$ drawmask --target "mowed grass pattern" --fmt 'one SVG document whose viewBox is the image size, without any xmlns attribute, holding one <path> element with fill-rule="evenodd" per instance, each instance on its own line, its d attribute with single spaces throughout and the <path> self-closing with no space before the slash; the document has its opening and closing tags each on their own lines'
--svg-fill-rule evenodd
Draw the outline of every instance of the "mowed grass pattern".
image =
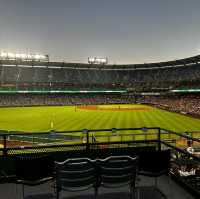
<svg viewBox="0 0 200 199">
<path fill-rule="evenodd" d="M 34 132 L 46 132 L 52 129 L 58 131 L 73 130 L 77 130 L 86 128 L 91 129 L 114 128 L 121 128 L 154 127 L 159 127 L 171 130 L 178 132 L 195 131 L 200 131 L 200 120 L 183 115 L 162 110 L 150 106 L 142 105 L 120 105 L 120 109 L 120 111 L 116 110 L 119 106 L 119 105 L 101 105 L 101 110 L 94 110 L 80 109 L 74 106 L 62 106 L 40 107 L 27 107 L 5 108 L 0 108 L 0 129 L 3 130 L 15 131 Z M 142 109 L 148 109 L 146 110 L 136 110 L 141 108 Z M 104 109 L 110 109 L 112 110 L 103 110 Z M 134 110 L 127 110 L 132 109 Z"/>
</svg>

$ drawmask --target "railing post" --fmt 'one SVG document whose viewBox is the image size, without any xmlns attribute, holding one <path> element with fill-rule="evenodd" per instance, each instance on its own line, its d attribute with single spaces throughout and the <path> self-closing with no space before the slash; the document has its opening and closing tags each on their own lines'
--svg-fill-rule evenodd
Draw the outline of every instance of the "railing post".
<svg viewBox="0 0 200 199">
<path fill-rule="evenodd" d="M 86 150 L 89 150 L 90 148 L 89 134 L 89 130 L 87 129 L 83 129 L 82 131 L 84 135 L 84 138 L 86 135 Z"/>
<path fill-rule="evenodd" d="M 145 143 L 147 140 L 147 136 L 148 128 L 146 127 L 142 127 L 141 130 L 144 136 Z"/>
<path fill-rule="evenodd" d="M 161 151 L 161 130 L 159 126 L 158 131 L 158 141 L 157 139 L 158 143 L 158 151 Z"/>
<path fill-rule="evenodd" d="M 135 135 L 132 135 L 132 141 L 136 140 L 135 139 Z"/>
<path fill-rule="evenodd" d="M 87 139 L 86 150 L 89 150 L 90 149 L 89 136 L 89 131 L 87 129 Z"/>
<path fill-rule="evenodd" d="M 3 135 L 3 156 L 7 156 L 7 136 L 5 135 Z"/>
</svg>

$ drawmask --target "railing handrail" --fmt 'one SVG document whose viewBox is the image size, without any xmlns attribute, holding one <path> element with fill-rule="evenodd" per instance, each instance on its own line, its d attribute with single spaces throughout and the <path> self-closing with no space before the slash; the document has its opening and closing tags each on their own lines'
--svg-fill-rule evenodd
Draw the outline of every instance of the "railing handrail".
<svg viewBox="0 0 200 199">
<path fill-rule="evenodd" d="M 85 129 L 77 130 L 61 131 L 55 131 L 53 130 L 45 132 L 28 132 L 18 131 L 14 131 L 0 130 L 0 132 L 4 132 L 5 133 L 1 133 L 0 136 L 7 135 L 5 136 L 10 135 L 34 135 L 32 134 L 36 135 L 38 134 L 39 135 L 44 135 L 53 133 L 57 134 L 76 133 L 83 133 L 84 131 L 91 132 L 98 132 L 111 131 L 116 130 L 114 131 L 119 131 L 136 130 L 141 130 L 145 129 L 152 130 L 157 130 L 160 128 L 158 127 L 141 127 L 139 128 L 114 128 L 98 129 Z"/>
<path fill-rule="evenodd" d="M 167 139 L 162 137 L 161 135 L 168 134 L 179 136 L 180 138 L 184 138 L 188 140 L 194 141 L 200 143 L 200 139 L 192 137 L 185 132 L 186 133 L 178 133 L 173 131 L 158 127 L 142 127 L 138 128 L 116 128 L 94 129 L 83 129 L 79 130 L 61 131 L 52 131 L 40 133 L 23 133 L 25 132 L 15 133 L 10 132 L 8 133 L 0 134 L 0 139 L 2 136 L 3 143 L 3 147 L 0 151 L 2 151 L 5 156 L 9 150 L 31 149 L 50 148 L 59 147 L 82 146 L 86 146 L 86 150 L 88 150 L 92 145 L 117 144 L 121 144 L 136 143 L 133 137 L 130 142 L 124 139 L 123 141 L 123 136 L 136 136 L 141 135 L 145 136 L 142 142 L 146 142 L 146 140 L 153 140 L 157 142 L 158 150 L 161 150 L 161 144 L 166 142 L 163 142 Z M 85 138 L 85 143 L 75 143 L 73 144 L 69 142 L 64 144 L 56 142 L 52 144 L 47 145 L 49 144 L 30 146 L 30 145 L 18 147 L 12 147 L 7 146 L 7 141 L 9 141 L 9 136 L 29 136 L 33 135 L 35 136 L 30 138 L 34 139 L 42 139 L 42 137 L 40 138 L 39 135 L 48 135 L 50 140 L 50 138 L 52 138 L 57 135 L 69 136 L 68 133 L 74 134 L 77 133 L 83 133 L 77 137 L 84 138 Z M 117 134 L 117 132 L 122 131 L 138 131 L 138 130 L 142 132 L 142 133 L 124 134 Z M 93 137 L 97 138 L 104 137 L 108 137 L 108 142 L 102 142 L 101 140 L 98 144 Z M 120 136 L 121 141 L 110 141 L 109 139 L 113 136 Z M 97 135 L 94 133 L 98 133 L 99 132 L 109 132 L 114 134 L 112 135 Z M 155 139 L 150 138 L 146 137 L 149 135 L 157 135 Z M 148 132 L 151 130 L 157 130 L 154 132 Z M 75 135 L 69 135 L 72 137 Z M 91 139 L 92 136 L 92 141 Z M 63 141 L 65 140 L 64 138 Z"/>
<path fill-rule="evenodd" d="M 36 147 L 31 146 L 15 147 L 11 147 L 13 148 L 8 147 L 5 149 L 10 150 L 17 150 L 26 149 L 24 150 L 29 149 L 39 149 L 48 148 L 69 147 L 75 147 L 73 146 L 79 147 L 84 146 L 85 148 L 86 144 L 87 143 L 80 143 L 76 144 L 69 144 L 65 145 L 67 144 L 51 145 L 40 145 Z M 149 140 L 142 140 L 126 141 L 120 141 L 106 142 L 90 143 L 88 144 L 92 146 L 95 145 L 110 145 L 121 144 L 125 144 L 142 143 L 153 143 L 155 142 L 156 144 L 157 140 L 156 139 L 153 139 Z M 3 151 L 3 147 L 1 150 L 0 148 L 0 151 Z"/>
<path fill-rule="evenodd" d="M 186 132 L 180 133 L 176 132 L 162 128 L 159 130 L 163 130 L 168 132 L 169 133 L 180 136 L 181 137 L 194 141 L 195 141 L 200 143 L 200 139 L 189 136 L 190 135 L 186 134 L 190 132 Z"/>
<path fill-rule="evenodd" d="M 170 130 L 162 128 L 156 127 L 141 127 L 139 128 L 115 128 L 97 129 L 86 129 L 76 130 L 62 131 L 58 131 L 40 132 L 35 132 L 28 133 L 16 131 L 7 131 L 7 133 L 4 133 L 0 134 L 0 137 L 9 136 L 13 135 L 14 136 L 26 136 L 35 135 L 33 136 L 42 135 L 51 135 L 51 133 L 53 137 L 54 133 L 56 135 L 60 134 L 77 133 L 87 133 L 104 132 L 111 132 L 116 131 L 114 132 L 121 131 L 129 131 L 134 130 L 132 131 L 141 130 L 141 131 L 148 130 L 155 130 L 166 131 L 166 134 L 170 133 L 187 139 L 198 142 L 200 143 L 200 139 L 192 137 L 189 135 L 187 134 L 190 132 L 186 132 L 180 133 Z M 160 132 L 161 134 L 165 134 L 164 132 Z M 134 135 L 138 135 L 140 134 L 136 134 Z M 153 134 L 152 132 L 151 134 Z M 1 131 L 2 133 L 2 130 Z M 150 133 L 149 134 L 150 136 Z"/>
</svg>

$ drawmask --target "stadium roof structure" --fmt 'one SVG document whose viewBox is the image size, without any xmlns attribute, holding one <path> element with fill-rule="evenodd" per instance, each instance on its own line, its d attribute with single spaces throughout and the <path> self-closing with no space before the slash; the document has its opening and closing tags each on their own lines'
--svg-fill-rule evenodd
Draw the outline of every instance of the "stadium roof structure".
<svg viewBox="0 0 200 199">
<path fill-rule="evenodd" d="M 141 64 L 130 64 L 110 65 L 112 64 L 104 65 L 89 64 L 83 63 L 76 63 L 56 62 L 52 62 L 32 61 L 10 60 L 0 60 L 0 66 L 9 66 L 30 67 L 34 67 L 61 68 L 82 69 L 93 69 L 114 70 L 139 70 L 152 69 L 167 68 L 176 67 L 180 67 L 198 64 L 200 63 L 200 55 L 198 55 L 192 57 L 170 61 L 164 62 L 147 63 Z"/>
</svg>

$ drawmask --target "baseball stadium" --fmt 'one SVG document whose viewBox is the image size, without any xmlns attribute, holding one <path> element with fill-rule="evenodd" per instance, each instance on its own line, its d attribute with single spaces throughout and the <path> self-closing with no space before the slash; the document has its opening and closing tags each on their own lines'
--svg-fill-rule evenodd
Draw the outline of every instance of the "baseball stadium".
<svg viewBox="0 0 200 199">
<path fill-rule="evenodd" d="M 0 161 L 0 199 L 200 199 L 200 36 L 200 1 L 190 0 L 169 0 L 165 1 L 155 0 L 127 0 L 123 1 L 109 0 L 41 0 L 0 0 Z"/>
<path fill-rule="evenodd" d="M 192 86 L 198 83 L 199 73 L 198 62 L 200 58 L 199 56 L 188 58 L 181 60 L 149 64 L 121 65 L 113 66 L 113 65 L 90 63 L 86 64 L 50 62 L 45 58 L 45 60 L 29 60 L 11 59 L 8 54 L 2 52 L 1 68 L 0 113 L 0 128 L 3 133 L 10 134 L 7 146 L 14 144 L 13 147 L 23 145 L 33 145 L 32 141 L 27 141 L 27 138 L 33 136 L 39 140 L 40 134 L 53 131 L 65 135 L 70 131 L 86 129 L 103 129 L 140 128 L 157 127 L 180 133 L 189 133 L 194 137 L 198 138 L 199 134 L 200 124 L 198 115 L 200 110 L 199 103 L 199 90 Z M 85 137 L 80 133 L 75 135 L 68 133 L 73 137 Z M 123 136 L 123 132 L 117 132 L 114 139 L 117 140 L 117 135 Z M 44 141 L 51 143 L 52 138 L 48 139 L 48 133 Z M 177 80 L 177 75 L 181 73 L 181 80 Z M 108 133 L 106 132 L 100 135 L 105 135 L 105 140 Z M 37 143 L 43 145 L 43 139 Z M 98 142 L 98 133 L 96 133 L 96 141 Z M 73 143 L 74 139 L 65 141 Z M 80 144 L 83 141 L 79 139 Z M 17 135 L 21 133 L 25 135 Z M 189 81 L 193 79 L 192 83 Z"/>
<path fill-rule="evenodd" d="M 107 64 L 107 58 L 89 58 L 87 63 L 75 63 L 51 62 L 49 56 L 38 55 L 34 56 L 23 55 L 23 58 L 10 53 L 1 52 L 0 69 L 0 139 L 1 167 L 1 178 L 6 182 L 16 180 L 17 171 L 14 165 L 18 163 L 20 168 L 29 167 L 32 159 L 40 161 L 50 161 L 46 155 L 53 157 L 57 161 L 62 161 L 68 158 L 89 158 L 93 159 L 110 157 L 131 157 L 137 155 L 145 154 L 145 161 L 152 161 L 146 157 L 154 158 L 155 164 L 159 165 L 162 158 L 165 169 L 167 165 L 166 160 L 170 161 L 170 174 L 173 179 L 184 186 L 196 197 L 199 193 L 197 173 L 189 181 L 181 176 L 179 167 L 189 165 L 190 169 L 198 170 L 199 166 L 200 146 L 200 103 L 199 86 L 200 73 L 199 69 L 200 55 L 179 60 L 165 62 L 142 64 L 116 65 Z M 155 176 L 159 174 L 143 174 L 147 176 Z M 188 147 L 192 148 L 192 154 L 187 151 Z M 152 154 L 159 153 L 159 158 Z M 57 190 L 57 196 L 59 199 L 59 191 Z"/>
</svg>

